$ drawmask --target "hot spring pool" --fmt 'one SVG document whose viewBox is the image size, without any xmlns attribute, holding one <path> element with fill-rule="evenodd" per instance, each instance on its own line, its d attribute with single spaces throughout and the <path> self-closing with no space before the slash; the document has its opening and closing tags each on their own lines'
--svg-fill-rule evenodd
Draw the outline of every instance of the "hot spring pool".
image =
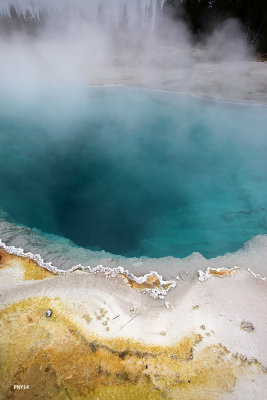
<svg viewBox="0 0 267 400">
<path fill-rule="evenodd" d="M 16 224 L 38 229 L 47 234 L 54 234 L 71 240 L 77 245 L 93 250 L 104 250 L 111 253 L 131 257 L 149 256 L 157 258 L 167 256 L 184 257 L 194 252 L 200 252 L 206 257 L 213 257 L 237 250 L 253 236 L 267 233 L 267 115 L 265 107 L 234 104 L 210 101 L 177 94 L 159 93 L 133 88 L 89 88 L 80 92 L 65 90 L 55 93 L 47 91 L 33 98 L 24 99 L 0 97 L 0 205 L 3 219 L 8 214 Z"/>
</svg>

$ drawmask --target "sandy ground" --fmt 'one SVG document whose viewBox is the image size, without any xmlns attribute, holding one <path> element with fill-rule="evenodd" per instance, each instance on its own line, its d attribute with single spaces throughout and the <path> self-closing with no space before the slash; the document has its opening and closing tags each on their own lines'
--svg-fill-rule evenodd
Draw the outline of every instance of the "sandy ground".
<svg viewBox="0 0 267 400">
<path fill-rule="evenodd" d="M 140 287 L 132 288 L 122 276 L 107 279 L 104 274 L 91 274 L 80 271 L 55 275 L 45 271 L 33 262 L 14 256 L 7 256 L 2 251 L 1 284 L 1 332 L 2 358 L 9 357 L 4 363 L 2 393 L 10 393 L 12 384 L 17 384 L 18 368 L 22 368 L 24 380 L 30 378 L 27 372 L 38 358 L 38 368 L 45 368 L 52 364 L 62 391 L 67 384 L 65 376 L 59 367 L 74 339 L 64 333 L 71 323 L 76 334 L 75 344 L 80 337 L 92 347 L 93 342 L 115 355 L 114 351 L 127 352 L 127 356 L 118 356 L 120 361 L 114 360 L 117 369 L 121 367 L 125 374 L 138 374 L 139 381 L 144 373 L 150 386 L 156 390 L 152 397 L 143 394 L 146 399 L 170 398 L 202 400 L 229 399 L 262 400 L 267 388 L 267 353 L 266 348 L 267 326 L 265 317 L 267 306 L 267 282 L 251 275 L 248 271 L 237 270 L 232 276 L 213 276 L 202 282 L 196 279 L 178 280 L 176 288 L 171 289 L 164 299 L 153 299 L 150 291 Z M 80 388 L 87 387 L 85 397 L 78 398 L 113 398 L 110 391 L 103 397 L 99 395 L 103 388 L 117 388 L 118 384 L 114 380 L 89 390 L 85 381 L 80 381 Z M 34 356 L 20 346 L 16 359 L 25 361 L 23 367 L 9 355 L 11 345 L 22 340 L 25 331 L 25 344 L 34 350 Z M 39 339 L 38 328 L 46 333 L 49 318 L 44 316 L 47 310 L 51 310 L 56 325 L 49 325 L 49 339 Z M 40 359 L 41 355 L 53 348 L 62 349 L 60 354 L 50 362 Z M 104 364 L 104 355 L 98 350 L 94 350 L 95 362 Z M 68 389 L 71 396 L 75 393 L 75 382 L 68 380 Z M 146 354 L 138 364 L 134 358 L 141 350 Z M 74 367 L 84 374 L 80 357 Z M 124 399 L 128 391 L 116 395 L 115 399 Z M 135 390 L 132 398 L 137 398 L 139 384 L 135 383 Z M 34 390 L 42 399 L 44 388 Z M 175 382 L 174 376 L 178 371 L 183 378 Z M 162 375 L 159 385 L 155 380 L 159 370 Z M 17 396 L 17 391 L 12 391 L 14 398 L 30 398 Z M 65 317 L 61 327 L 56 320 Z M 62 392 L 51 398 L 61 399 Z M 141 368 L 138 373 L 135 369 L 137 364 Z M 71 368 L 71 359 L 66 369 Z M 98 393 L 99 397 L 93 397 L 93 393 Z"/>
</svg>

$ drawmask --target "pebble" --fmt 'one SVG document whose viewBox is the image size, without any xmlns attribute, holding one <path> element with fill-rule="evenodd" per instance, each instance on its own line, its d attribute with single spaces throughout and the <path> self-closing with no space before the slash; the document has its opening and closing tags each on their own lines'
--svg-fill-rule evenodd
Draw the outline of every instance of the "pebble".
<svg viewBox="0 0 267 400">
<path fill-rule="evenodd" d="M 241 329 L 242 329 L 247 332 L 251 332 L 255 330 L 256 329 L 254 325 L 250 322 L 246 321 L 243 321 L 240 325 Z"/>
<path fill-rule="evenodd" d="M 48 309 L 50 310 L 46 310 L 45 312 L 45 316 L 48 318 L 50 318 L 51 317 L 53 313 L 52 314 L 52 310 Z"/>
</svg>

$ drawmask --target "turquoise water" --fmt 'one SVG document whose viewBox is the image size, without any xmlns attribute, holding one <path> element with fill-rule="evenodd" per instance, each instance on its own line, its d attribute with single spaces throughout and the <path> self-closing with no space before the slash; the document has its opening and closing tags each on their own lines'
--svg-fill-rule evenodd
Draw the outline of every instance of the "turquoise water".
<svg viewBox="0 0 267 400">
<path fill-rule="evenodd" d="M 162 257 L 167 256 L 184 257 L 196 251 L 207 257 L 213 257 L 239 249 L 243 243 L 256 235 L 267 233 L 267 115 L 265 107 L 242 105 L 209 101 L 188 96 L 153 92 L 131 88 L 90 88 L 78 92 L 68 89 L 42 92 L 33 98 L 0 97 L 0 206 L 16 223 L 70 239 L 79 246 L 131 257 L 135 256 Z"/>
</svg>

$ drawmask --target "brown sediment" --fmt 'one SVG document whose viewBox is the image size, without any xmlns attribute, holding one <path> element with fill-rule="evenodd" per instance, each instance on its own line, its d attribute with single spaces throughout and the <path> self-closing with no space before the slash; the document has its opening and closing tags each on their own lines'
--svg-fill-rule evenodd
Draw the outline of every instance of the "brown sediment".
<svg viewBox="0 0 267 400">
<path fill-rule="evenodd" d="M 21 257 L 16 255 L 7 253 L 4 249 L 0 249 L 0 270 L 8 267 L 21 268 L 23 271 L 23 280 L 27 281 L 30 280 L 43 280 L 43 279 L 55 277 L 56 275 L 49 271 L 44 268 L 40 267 L 36 262 L 28 258 Z"/>
<path fill-rule="evenodd" d="M 0 268 L 13 267 L 22 269 L 24 273 L 24 280 L 41 280 L 54 277 L 58 275 L 57 273 L 54 273 L 44 268 L 39 266 L 37 262 L 29 258 L 7 253 L 4 249 L 0 249 Z M 159 276 L 156 274 L 149 274 L 144 282 L 142 283 L 137 282 L 134 278 L 129 277 L 126 273 L 118 272 L 118 275 L 122 277 L 131 287 L 139 290 L 148 289 L 152 290 L 153 289 L 166 290 L 167 292 L 169 288 L 173 286 L 173 282 L 161 282 Z M 76 271 L 82 271 L 82 268 L 77 268 Z M 86 271 L 89 273 L 91 271 Z"/>
<path fill-rule="evenodd" d="M 222 394 L 234 390 L 236 379 L 243 371 L 248 371 L 253 367 L 262 372 L 260 363 L 250 363 L 233 355 L 220 344 L 197 350 L 202 337 L 199 333 L 193 333 L 185 337 L 177 343 L 167 346 L 151 345 L 124 338 L 107 338 L 99 337 L 89 329 L 90 324 L 86 330 L 73 321 L 72 313 L 64 303 L 58 298 L 39 297 L 26 299 L 7 307 L 0 312 L 0 327 L 1 331 L 0 342 L 0 392 L 3 399 L 44 399 L 63 400 L 67 399 L 84 400 L 108 400 L 112 399 L 121 400 L 141 399 L 146 400 L 171 399 L 188 400 L 213 400 L 220 399 Z M 12 385 L 29 385 L 29 389 L 19 391 L 14 389 Z M 89 323 L 94 316 L 87 314 Z M 48 315 L 47 310 L 53 311 Z"/>
<path fill-rule="evenodd" d="M 145 282 L 140 283 L 135 280 L 136 279 L 131 278 L 124 273 L 120 274 L 125 278 L 128 284 L 133 288 L 140 289 L 138 290 L 149 289 L 159 289 L 163 288 L 164 290 L 168 290 L 173 284 L 173 282 L 166 282 L 162 283 L 159 278 L 156 274 L 152 274 L 148 276 Z"/>
<path fill-rule="evenodd" d="M 210 275 L 215 276 L 223 277 L 224 276 L 234 276 L 236 273 L 238 269 L 237 268 L 229 269 L 213 269 L 209 268 L 209 271 Z"/>
</svg>

